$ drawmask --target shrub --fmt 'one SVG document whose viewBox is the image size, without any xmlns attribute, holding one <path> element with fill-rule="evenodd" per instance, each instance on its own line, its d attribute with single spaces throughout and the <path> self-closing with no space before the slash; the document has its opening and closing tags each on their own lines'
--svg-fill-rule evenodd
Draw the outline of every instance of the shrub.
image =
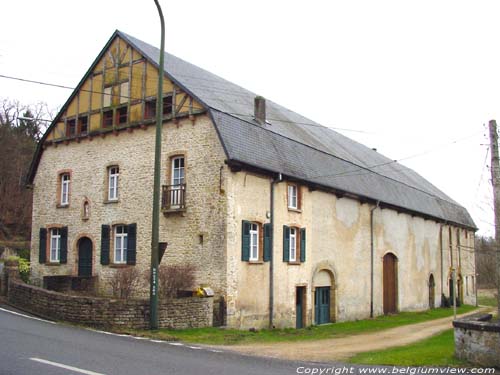
<svg viewBox="0 0 500 375">
<path fill-rule="evenodd" d="M 161 265 L 159 268 L 159 296 L 163 298 L 177 298 L 180 292 L 193 289 L 195 269 L 192 265 Z"/>
<path fill-rule="evenodd" d="M 23 249 L 18 252 L 20 258 L 22 258 L 28 261 L 30 261 L 30 249 Z"/>
<path fill-rule="evenodd" d="M 29 283 L 30 273 L 30 262 L 23 258 L 22 258 L 15 256 L 10 256 L 12 257 L 8 257 L 5 261 L 5 266 L 16 266 L 18 265 L 20 277 L 25 283 Z"/>
<path fill-rule="evenodd" d="M 116 270 L 112 279 L 110 283 L 112 288 L 113 296 L 117 298 L 128 299 L 136 290 L 139 285 L 141 280 L 140 273 L 136 267 L 129 267 Z"/>
</svg>

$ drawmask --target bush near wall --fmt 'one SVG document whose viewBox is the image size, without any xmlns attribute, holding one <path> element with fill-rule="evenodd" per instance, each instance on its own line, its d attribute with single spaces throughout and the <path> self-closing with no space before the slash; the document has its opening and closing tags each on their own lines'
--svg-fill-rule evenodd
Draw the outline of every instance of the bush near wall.
<svg viewBox="0 0 500 375">
<path fill-rule="evenodd" d="M 11 304 L 19 308 L 48 319 L 66 321 L 101 328 L 110 328 L 115 327 L 119 328 L 144 329 L 149 328 L 149 300 L 124 300 L 89 297 L 73 296 L 46 290 L 41 288 L 10 280 L 9 285 L 8 299 Z M 158 307 L 159 327 L 179 329 L 192 328 L 211 327 L 213 320 L 213 303 L 212 298 L 206 298 L 190 297 L 160 301 Z"/>
</svg>

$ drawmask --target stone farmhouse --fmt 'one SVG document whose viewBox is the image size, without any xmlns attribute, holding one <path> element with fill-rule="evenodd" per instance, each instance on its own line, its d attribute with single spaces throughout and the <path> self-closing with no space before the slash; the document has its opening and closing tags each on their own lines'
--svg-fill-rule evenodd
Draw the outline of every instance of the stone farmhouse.
<svg viewBox="0 0 500 375">
<path fill-rule="evenodd" d="M 162 187 L 160 241 L 166 249 L 161 264 L 193 265 L 197 285 L 208 285 L 215 291 L 215 305 L 221 306 L 225 325 L 238 328 L 295 327 L 364 318 L 401 311 L 429 309 L 447 301 L 455 286 L 461 302 L 475 303 L 474 235 L 476 227 L 467 210 L 413 171 L 338 133 L 170 54 L 165 55 L 162 151 Z M 151 225 L 156 96 L 159 49 L 117 30 L 88 70 L 41 140 L 29 171 L 28 184 L 33 190 L 32 279 L 41 285 L 45 276 L 95 277 L 100 293 L 110 293 L 109 281 L 117 270 L 131 266 L 146 272 L 150 266 Z M 457 284 L 453 286 L 450 269 L 457 269 Z M 150 290 L 146 287 L 137 293 L 147 297 Z"/>
</svg>

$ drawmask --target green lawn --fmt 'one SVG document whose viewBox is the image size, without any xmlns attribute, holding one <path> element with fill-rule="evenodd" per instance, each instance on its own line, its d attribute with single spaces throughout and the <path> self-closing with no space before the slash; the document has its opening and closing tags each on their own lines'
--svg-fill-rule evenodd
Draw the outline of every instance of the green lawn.
<svg viewBox="0 0 500 375">
<path fill-rule="evenodd" d="M 422 312 L 404 312 L 396 315 L 382 316 L 372 319 L 338 323 L 310 327 L 302 329 L 277 329 L 271 330 L 265 329 L 254 332 L 230 329 L 211 328 L 176 330 L 163 329 L 156 331 L 126 331 L 135 335 L 153 337 L 157 339 L 170 340 L 207 344 L 222 345 L 245 344 L 249 343 L 312 340 L 317 340 L 378 331 L 403 325 L 412 324 L 445 317 L 453 316 L 453 309 L 444 309 L 440 308 Z M 456 310 L 458 314 L 469 312 L 476 308 L 473 306 L 463 305 Z"/>
<path fill-rule="evenodd" d="M 454 330 L 450 329 L 430 338 L 406 346 L 393 348 L 380 351 L 361 353 L 349 359 L 349 362 L 357 364 L 376 365 L 417 366 L 460 366 L 467 365 L 467 362 L 461 361 L 454 357 Z"/>
<path fill-rule="evenodd" d="M 494 297 L 482 295 L 478 295 L 478 305 L 489 306 L 496 307 L 497 305 L 497 299 Z"/>
</svg>

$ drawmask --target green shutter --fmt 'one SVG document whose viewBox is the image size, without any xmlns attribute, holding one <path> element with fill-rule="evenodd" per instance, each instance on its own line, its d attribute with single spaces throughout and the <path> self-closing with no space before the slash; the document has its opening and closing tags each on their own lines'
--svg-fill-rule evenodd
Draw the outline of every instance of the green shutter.
<svg viewBox="0 0 500 375">
<path fill-rule="evenodd" d="M 284 225 L 283 228 L 283 261 L 285 262 L 289 262 L 290 235 L 290 229 L 288 226 Z"/>
<path fill-rule="evenodd" d="M 268 223 L 263 225 L 264 237 L 264 241 L 263 258 L 264 262 L 270 261 L 271 259 L 272 254 L 271 243 L 271 225 L 272 224 Z"/>
<path fill-rule="evenodd" d="M 135 223 L 133 224 L 128 225 L 127 244 L 127 264 L 130 265 L 135 265 L 136 263 L 136 236 L 137 226 Z"/>
<path fill-rule="evenodd" d="M 305 228 L 301 228 L 300 231 L 300 262 L 305 262 L 306 258 L 306 230 Z"/>
<path fill-rule="evenodd" d="M 249 261 L 250 253 L 250 231 L 251 223 L 248 221 L 242 221 L 242 261 Z"/>
<path fill-rule="evenodd" d="M 47 235 L 47 229 L 45 228 L 40 228 L 39 237 L 39 263 L 43 264 L 46 263 L 46 255 Z"/>
<path fill-rule="evenodd" d="M 61 264 L 65 264 L 67 263 L 67 259 L 68 245 L 67 247 L 68 241 L 68 227 L 63 227 L 61 228 L 60 229 L 61 240 L 60 249 L 60 262 Z"/>
<path fill-rule="evenodd" d="M 110 262 L 110 226 L 108 225 L 102 225 L 101 230 L 101 264 L 104 265 L 108 265 Z"/>
</svg>

